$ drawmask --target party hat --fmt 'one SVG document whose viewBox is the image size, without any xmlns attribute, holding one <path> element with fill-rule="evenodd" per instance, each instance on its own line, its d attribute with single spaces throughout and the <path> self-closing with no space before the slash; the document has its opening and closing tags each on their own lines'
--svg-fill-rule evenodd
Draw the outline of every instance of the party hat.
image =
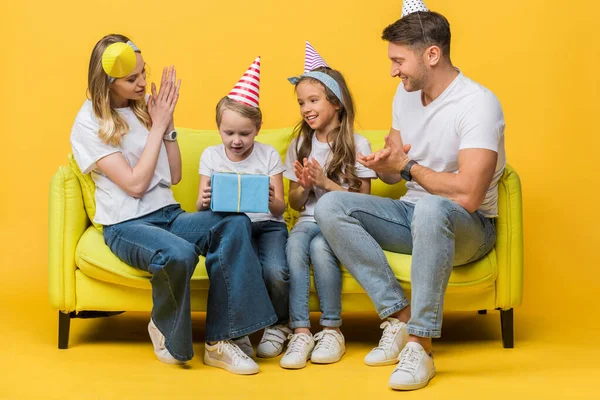
<svg viewBox="0 0 600 400">
<path fill-rule="evenodd" d="M 402 16 L 406 16 L 407 15 L 418 11 L 422 12 L 426 12 L 430 11 L 428 9 L 422 0 L 404 0 L 402 10 Z"/>
<path fill-rule="evenodd" d="M 304 73 L 311 71 L 319 67 L 330 67 L 323 59 L 319 54 L 308 41 L 306 41 L 305 56 L 304 69 Z"/>
<path fill-rule="evenodd" d="M 102 56 L 102 66 L 107 75 L 112 78 L 121 78 L 126 76 L 134 70 L 136 66 L 136 55 L 133 47 L 127 43 L 118 42 L 112 44 L 106 48 Z"/>
<path fill-rule="evenodd" d="M 260 55 L 254 61 L 229 93 L 228 97 L 249 106 L 257 108 L 259 107 L 260 70 Z"/>
</svg>

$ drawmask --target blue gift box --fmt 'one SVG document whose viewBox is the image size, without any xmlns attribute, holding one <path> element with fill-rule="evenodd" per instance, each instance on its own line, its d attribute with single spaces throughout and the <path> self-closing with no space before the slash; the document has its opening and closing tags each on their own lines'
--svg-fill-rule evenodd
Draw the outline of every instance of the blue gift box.
<svg viewBox="0 0 600 400">
<path fill-rule="evenodd" d="M 258 174 L 243 174 L 223 172 L 214 172 L 211 177 L 211 210 L 218 212 L 236 212 L 265 213 L 269 213 L 269 189 L 270 179 L 268 175 Z"/>
</svg>

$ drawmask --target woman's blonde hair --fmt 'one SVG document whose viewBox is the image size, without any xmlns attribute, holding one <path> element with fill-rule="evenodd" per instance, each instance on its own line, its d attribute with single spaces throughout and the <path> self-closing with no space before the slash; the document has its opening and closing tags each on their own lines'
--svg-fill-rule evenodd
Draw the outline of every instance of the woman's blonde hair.
<svg viewBox="0 0 600 400">
<path fill-rule="evenodd" d="M 356 173 L 356 152 L 354 136 L 354 125 L 355 111 L 352 97 L 344 78 L 339 71 L 325 67 L 319 67 L 312 71 L 325 73 L 334 79 L 339 85 L 342 95 L 343 104 L 330 89 L 318 80 L 310 77 L 301 77 L 296 86 L 304 81 L 308 81 L 319 84 L 324 88 L 327 100 L 335 106 L 340 107 L 337 116 L 341 125 L 327 133 L 327 141 L 331 151 L 332 157 L 323 168 L 328 178 L 338 184 L 347 184 L 350 191 L 359 191 L 361 182 Z M 312 150 L 312 139 L 314 131 L 303 118 L 295 127 L 291 138 L 297 138 L 296 145 L 297 160 L 302 163 L 304 158 L 308 158 Z"/>
<path fill-rule="evenodd" d="M 252 107 L 239 102 L 225 96 L 218 103 L 216 107 L 216 119 L 217 127 L 220 127 L 222 119 L 223 114 L 225 110 L 230 110 L 235 112 L 242 116 L 251 120 L 258 130 L 262 124 L 262 113 L 259 107 Z"/>
<path fill-rule="evenodd" d="M 118 112 L 111 108 L 110 103 L 110 84 L 109 77 L 104 70 L 102 66 L 102 57 L 105 50 L 108 46 L 114 43 L 121 42 L 125 43 L 130 40 L 123 35 L 117 34 L 112 34 L 104 37 L 95 45 L 91 55 L 88 73 L 88 94 L 92 103 L 94 114 L 98 119 L 100 124 L 98 135 L 103 142 L 110 145 L 117 146 L 129 130 L 128 124 Z M 139 120 L 147 129 L 151 129 L 151 120 L 145 99 L 129 100 L 128 108 L 130 107 Z"/>
</svg>

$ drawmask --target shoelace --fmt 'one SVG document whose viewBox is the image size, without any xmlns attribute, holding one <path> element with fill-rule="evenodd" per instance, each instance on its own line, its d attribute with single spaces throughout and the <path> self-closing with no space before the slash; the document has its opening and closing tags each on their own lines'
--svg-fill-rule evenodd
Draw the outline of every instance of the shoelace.
<svg viewBox="0 0 600 400">
<path fill-rule="evenodd" d="M 287 337 L 285 334 L 286 332 L 282 329 L 272 327 L 268 327 L 267 329 L 266 327 L 265 333 L 261 341 L 270 342 L 276 345 L 280 345 L 284 343 Z M 278 332 L 282 332 L 283 334 L 283 338 L 282 336 L 277 334 Z"/>
<path fill-rule="evenodd" d="M 291 340 L 290 341 L 287 353 L 288 354 L 296 352 L 296 353 L 300 353 L 307 344 L 308 344 L 309 340 L 309 336 L 306 334 L 301 334 L 293 335 L 295 334 L 290 334 L 287 338 Z"/>
<path fill-rule="evenodd" d="M 320 343 L 316 347 L 323 347 L 328 350 L 331 350 L 336 342 L 342 343 L 336 334 L 335 334 L 333 330 L 323 330 L 314 336 L 315 341 L 317 341 Z"/>
<path fill-rule="evenodd" d="M 379 342 L 378 348 L 385 349 L 390 347 L 396 335 L 402 326 L 399 323 L 393 324 L 389 321 L 384 321 L 380 326 L 380 328 L 384 329 L 382 337 Z"/>
<path fill-rule="evenodd" d="M 410 347 L 406 347 L 401 354 L 401 356 L 397 370 L 403 370 L 412 373 L 416 372 L 418 367 L 420 358 L 419 356 L 419 352 Z"/>
<path fill-rule="evenodd" d="M 221 355 L 227 349 L 231 350 L 232 360 L 232 364 L 237 365 L 239 361 L 246 360 L 250 358 L 235 344 L 229 340 L 224 341 L 219 341 L 218 343 L 217 354 Z"/>
</svg>

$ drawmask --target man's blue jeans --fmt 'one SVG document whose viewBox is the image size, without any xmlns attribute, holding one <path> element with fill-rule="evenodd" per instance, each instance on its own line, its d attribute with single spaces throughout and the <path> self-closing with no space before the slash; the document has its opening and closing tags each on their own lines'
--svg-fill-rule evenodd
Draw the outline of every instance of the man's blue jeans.
<svg viewBox="0 0 600 400">
<path fill-rule="evenodd" d="M 320 305 L 321 314 L 320 325 L 327 327 L 338 327 L 342 325 L 341 314 L 341 289 L 342 285 L 341 272 L 338 261 L 321 232 L 316 222 L 302 222 L 295 225 L 290 234 L 286 248 L 286 252 L 290 273 L 290 328 L 310 328 L 309 316 L 310 266 L 312 262 L 314 278 Z"/>
<path fill-rule="evenodd" d="M 370 297 L 382 319 L 408 306 L 408 301 L 388 263 L 383 250 L 412 255 L 411 275 L 412 305 L 408 333 L 422 337 L 441 337 L 441 332 L 444 296 L 453 266 L 463 265 L 481 258 L 491 250 L 495 243 L 496 235 L 494 219 L 485 217 L 477 212 L 470 213 L 458 204 L 441 196 L 429 195 L 419 200 L 416 204 L 368 195 L 343 192 L 330 192 L 322 197 L 317 204 L 315 216 L 324 235 L 341 262 L 361 285 Z"/>
<path fill-rule="evenodd" d="M 218 341 L 240 337 L 271 325 L 277 320 L 263 281 L 260 263 L 252 246 L 252 228 L 249 218 L 242 214 L 214 213 L 210 211 L 186 213 L 177 205 L 171 205 L 139 218 L 104 227 L 104 238 L 111 251 L 124 262 L 152 274 L 151 280 L 153 302 L 152 319 L 165 338 L 165 346 L 173 357 L 181 361 L 190 360 L 193 356 L 190 299 L 190 279 L 198 262 L 199 255 L 206 255 L 205 263 L 210 281 L 207 309 L 206 332 L 206 341 Z"/>
<path fill-rule="evenodd" d="M 252 227 L 253 243 L 262 267 L 263 278 L 278 319 L 277 324 L 287 325 L 289 320 L 289 271 L 285 251 L 288 234 L 286 223 L 271 220 L 253 222 Z"/>
</svg>

